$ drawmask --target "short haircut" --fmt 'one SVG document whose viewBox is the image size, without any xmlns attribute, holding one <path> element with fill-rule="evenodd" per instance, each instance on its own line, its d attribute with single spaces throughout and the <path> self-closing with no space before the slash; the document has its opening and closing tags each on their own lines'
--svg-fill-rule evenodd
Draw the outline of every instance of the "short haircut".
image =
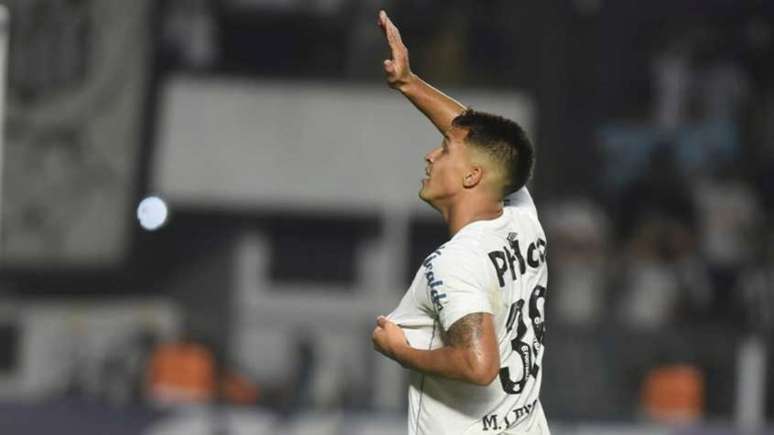
<svg viewBox="0 0 774 435">
<path fill-rule="evenodd" d="M 506 196 L 522 188 L 527 182 L 531 176 L 534 163 L 534 148 L 522 127 L 515 122 L 500 116 L 468 109 L 453 119 L 452 126 L 468 130 L 465 140 L 466 143 L 486 152 L 496 162 L 501 164 L 504 170 L 506 178 L 506 183 L 503 187 L 503 196 Z"/>
</svg>

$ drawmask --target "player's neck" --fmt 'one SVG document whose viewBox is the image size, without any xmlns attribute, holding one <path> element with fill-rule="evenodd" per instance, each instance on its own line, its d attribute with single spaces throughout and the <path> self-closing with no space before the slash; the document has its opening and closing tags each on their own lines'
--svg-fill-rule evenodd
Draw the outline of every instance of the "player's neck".
<svg viewBox="0 0 774 435">
<path fill-rule="evenodd" d="M 503 205 L 502 201 L 481 197 L 468 197 L 463 200 L 458 201 L 449 204 L 444 207 L 438 207 L 448 227 L 450 236 L 454 236 L 457 232 L 465 226 L 473 222 L 481 220 L 490 220 L 495 219 L 501 216 L 503 212 Z"/>
</svg>

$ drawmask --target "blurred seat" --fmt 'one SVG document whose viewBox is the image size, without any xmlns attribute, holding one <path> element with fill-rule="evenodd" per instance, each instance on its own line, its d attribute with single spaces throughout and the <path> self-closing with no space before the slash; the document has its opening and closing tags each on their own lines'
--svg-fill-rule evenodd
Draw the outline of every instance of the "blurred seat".
<svg viewBox="0 0 774 435">
<path fill-rule="evenodd" d="M 700 369 L 694 366 L 685 364 L 676 364 L 657 367 L 651 370 L 646 376 L 642 385 L 641 396 L 641 406 L 647 417 L 659 423 L 693 423 L 702 417 L 704 408 L 704 376 Z"/>
<path fill-rule="evenodd" d="M 148 364 L 147 389 L 149 399 L 154 402 L 162 404 L 170 404 L 204 402 L 213 398 L 215 389 L 215 361 L 212 352 L 204 346 L 196 343 L 168 343 L 158 346 L 154 351 Z"/>
</svg>

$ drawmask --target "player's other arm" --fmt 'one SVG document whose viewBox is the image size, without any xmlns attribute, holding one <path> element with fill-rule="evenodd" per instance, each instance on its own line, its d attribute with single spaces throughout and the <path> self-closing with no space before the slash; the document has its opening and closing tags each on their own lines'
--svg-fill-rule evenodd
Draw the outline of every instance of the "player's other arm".
<svg viewBox="0 0 774 435">
<path fill-rule="evenodd" d="M 471 313 L 457 320 L 445 333 L 445 345 L 435 350 L 420 350 L 410 347 L 401 328 L 384 317 L 379 317 L 372 338 L 376 350 L 398 362 L 405 367 L 424 373 L 484 386 L 489 385 L 496 377 L 499 371 L 499 354 L 492 316 L 488 313 Z"/>
<path fill-rule="evenodd" d="M 398 90 L 405 96 L 444 134 L 449 129 L 454 118 L 466 110 L 465 106 L 428 84 L 411 71 L 410 67 L 408 50 L 402 41 L 399 31 L 384 11 L 380 11 L 378 21 L 379 25 L 383 30 L 391 51 L 391 59 L 383 61 L 387 81 L 390 87 Z"/>
</svg>

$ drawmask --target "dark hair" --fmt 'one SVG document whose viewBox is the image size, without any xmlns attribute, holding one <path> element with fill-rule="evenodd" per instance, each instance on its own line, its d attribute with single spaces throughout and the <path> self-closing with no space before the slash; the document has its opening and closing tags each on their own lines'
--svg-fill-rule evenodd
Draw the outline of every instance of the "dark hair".
<svg viewBox="0 0 774 435">
<path fill-rule="evenodd" d="M 534 163 L 534 148 L 524 130 L 515 122 L 500 116 L 468 109 L 451 121 L 454 127 L 467 129 L 466 143 L 470 144 L 489 153 L 495 161 L 501 163 L 506 171 L 507 183 L 504 187 L 504 196 L 517 191 L 525 185 L 531 176 Z"/>
</svg>

